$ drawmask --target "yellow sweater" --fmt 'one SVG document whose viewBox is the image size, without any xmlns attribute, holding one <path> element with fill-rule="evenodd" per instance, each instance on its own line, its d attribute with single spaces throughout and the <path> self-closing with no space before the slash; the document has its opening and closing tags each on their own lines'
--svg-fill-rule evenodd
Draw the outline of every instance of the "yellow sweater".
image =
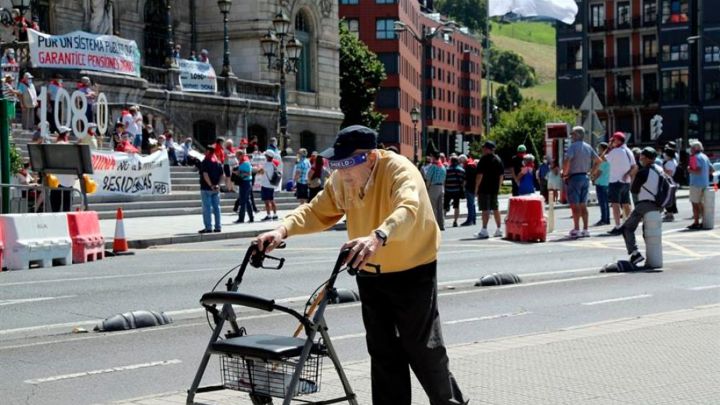
<svg viewBox="0 0 720 405">
<path fill-rule="evenodd" d="M 420 173 L 407 158 L 387 151 L 379 150 L 379 157 L 372 175 L 371 184 L 364 197 L 362 206 L 344 211 L 339 208 L 334 199 L 337 192 L 333 187 L 344 187 L 342 181 L 335 181 L 331 178 L 326 184 L 324 190 L 308 204 L 299 207 L 283 219 L 288 236 L 318 232 L 331 227 L 346 214 L 348 237 L 352 239 L 371 235 L 378 228 L 388 235 L 386 246 L 379 248 L 375 256 L 369 262 L 380 265 L 383 273 L 404 271 L 436 260 L 440 239 L 440 232 L 434 216 L 427 191 Z M 339 174 L 333 173 L 331 177 Z"/>
</svg>

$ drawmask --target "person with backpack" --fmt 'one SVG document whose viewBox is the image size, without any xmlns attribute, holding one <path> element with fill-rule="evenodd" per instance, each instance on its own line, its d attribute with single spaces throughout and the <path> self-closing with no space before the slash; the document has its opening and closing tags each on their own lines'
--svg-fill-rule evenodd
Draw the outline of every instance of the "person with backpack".
<svg viewBox="0 0 720 405">
<path fill-rule="evenodd" d="M 249 160 L 245 158 L 245 150 L 241 149 L 235 151 L 239 164 L 234 171 L 239 180 L 239 185 L 238 197 L 236 203 L 238 207 L 238 218 L 234 223 L 245 223 L 245 215 L 247 211 L 250 223 L 254 223 L 254 218 L 252 206 L 250 202 L 250 193 L 252 193 L 252 173 L 253 169 Z"/>
<path fill-rule="evenodd" d="M 668 146 L 666 146 L 663 152 L 663 156 L 662 167 L 664 172 L 675 182 L 675 177 L 678 167 L 678 163 L 676 157 L 676 153 L 674 149 Z M 678 213 L 676 203 L 677 202 L 673 200 L 672 204 L 666 208 L 664 217 L 663 218 L 663 222 L 674 222 L 674 215 Z"/>
<path fill-rule="evenodd" d="M 631 185 L 631 192 L 637 195 L 637 203 L 626 221 L 622 224 L 621 229 L 631 263 L 636 266 L 645 260 L 639 251 L 636 241 L 635 232 L 639 224 L 647 213 L 654 211 L 661 211 L 667 205 L 667 201 L 672 199 L 670 194 L 674 194 L 671 189 L 674 185 L 671 179 L 666 175 L 661 167 L 655 164 L 657 153 L 653 147 L 645 147 L 640 154 L 640 162 L 642 167 L 637 173 Z"/>
<path fill-rule="evenodd" d="M 281 174 L 282 174 L 279 161 L 275 159 L 277 154 L 270 149 L 269 149 L 264 152 L 266 160 L 262 166 L 258 170 L 257 175 L 260 176 L 261 182 L 261 200 L 264 202 L 267 215 L 262 221 L 278 220 L 277 207 L 273 197 L 275 192 L 281 184 Z"/>
</svg>

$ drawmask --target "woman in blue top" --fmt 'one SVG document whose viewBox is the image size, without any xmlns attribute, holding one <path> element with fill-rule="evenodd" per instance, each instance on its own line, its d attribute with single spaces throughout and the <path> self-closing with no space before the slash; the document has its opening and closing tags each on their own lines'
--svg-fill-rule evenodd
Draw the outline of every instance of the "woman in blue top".
<svg viewBox="0 0 720 405">
<path fill-rule="evenodd" d="M 239 148 L 236 152 L 237 159 L 240 163 L 234 171 L 239 178 L 239 194 L 236 203 L 238 207 L 238 220 L 234 223 L 243 223 L 245 218 L 245 213 L 247 212 L 250 223 L 254 222 L 253 210 L 250 200 L 250 193 L 252 193 L 252 173 L 253 169 L 249 159 L 245 155 L 245 150 Z"/>
<path fill-rule="evenodd" d="M 608 192 L 609 188 L 610 163 L 604 159 L 592 174 L 592 178 L 596 187 L 597 198 L 601 213 L 601 219 L 594 226 L 608 225 L 610 224 L 609 211 L 609 196 Z M 598 145 L 597 152 L 602 157 L 608 148 L 608 143 L 603 142 Z"/>
<path fill-rule="evenodd" d="M 526 154 L 523 159 L 523 166 L 518 174 L 517 182 L 518 186 L 518 192 L 520 196 L 525 195 L 530 195 L 535 193 L 534 182 L 534 156 L 531 154 Z"/>
</svg>

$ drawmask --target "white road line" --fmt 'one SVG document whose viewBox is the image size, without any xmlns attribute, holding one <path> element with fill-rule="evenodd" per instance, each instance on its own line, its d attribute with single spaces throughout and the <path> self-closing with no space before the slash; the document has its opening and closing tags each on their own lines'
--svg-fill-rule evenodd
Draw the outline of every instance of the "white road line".
<svg viewBox="0 0 720 405">
<path fill-rule="evenodd" d="M 228 268 L 211 267 L 213 268 L 204 268 L 188 270 L 181 270 L 150 273 L 137 273 L 118 275 L 95 276 L 89 277 L 63 278 L 57 279 L 39 280 L 19 282 L 4 283 L 0 283 L 0 288 L 5 287 L 25 285 L 31 285 L 53 283 L 77 281 L 85 281 L 109 279 L 128 278 L 134 278 L 165 275 L 172 274 L 192 273 L 214 271 L 227 271 Z"/>
<path fill-rule="evenodd" d="M 159 361 L 123 366 L 89 371 L 55 376 L 43 378 L 26 380 L 23 382 L 30 384 L 39 384 L 48 382 L 52 382 L 69 379 L 79 378 L 94 375 L 111 373 L 121 371 L 133 370 L 151 367 L 172 365 L 181 363 L 181 360 L 177 359 L 173 359 L 174 360 Z"/>
<path fill-rule="evenodd" d="M 448 321 L 442 323 L 445 325 L 450 325 L 482 321 L 488 320 L 492 320 L 506 318 L 521 316 L 531 314 L 531 312 L 527 311 L 515 313 L 508 313 L 478 317 L 463 319 Z"/>
<path fill-rule="evenodd" d="M 364 338 L 366 335 L 366 333 L 356 333 L 358 334 L 353 334 L 343 335 L 336 337 L 330 337 L 332 342 L 350 339 L 360 338 Z"/>
<path fill-rule="evenodd" d="M 711 285 L 701 286 L 689 288 L 688 289 L 692 291 L 701 291 L 705 290 L 714 289 L 720 288 L 720 284 L 716 285 Z"/>
<path fill-rule="evenodd" d="M 652 294 L 641 294 L 639 295 L 609 299 L 589 302 L 582 303 L 582 305 L 590 306 L 608 303 L 620 302 L 624 301 L 640 299 L 652 297 Z"/>
<path fill-rule="evenodd" d="M 69 298 L 77 297 L 77 295 L 64 295 L 66 296 L 50 297 L 31 298 L 23 299 L 12 299 L 0 300 L 0 306 L 12 305 L 17 304 L 37 302 L 53 300 Z"/>
</svg>

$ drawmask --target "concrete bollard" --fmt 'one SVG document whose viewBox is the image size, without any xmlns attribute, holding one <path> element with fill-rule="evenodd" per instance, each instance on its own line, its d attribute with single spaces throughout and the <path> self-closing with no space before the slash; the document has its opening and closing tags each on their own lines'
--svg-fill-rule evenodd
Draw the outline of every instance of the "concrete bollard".
<svg viewBox="0 0 720 405">
<path fill-rule="evenodd" d="M 548 207 L 547 224 L 547 233 L 551 233 L 554 232 L 555 220 L 554 204 L 554 200 L 551 195 L 550 195 Z"/>
<path fill-rule="evenodd" d="M 704 195 L 703 203 L 702 224 L 703 229 L 713 229 L 714 227 L 715 198 L 716 194 L 712 186 L 706 189 Z"/>
<path fill-rule="evenodd" d="M 661 268 L 663 265 L 662 238 L 662 217 L 660 211 L 652 211 L 645 214 L 643 220 L 643 233 L 646 249 L 646 259 L 645 263 L 646 267 L 655 268 Z"/>
</svg>

